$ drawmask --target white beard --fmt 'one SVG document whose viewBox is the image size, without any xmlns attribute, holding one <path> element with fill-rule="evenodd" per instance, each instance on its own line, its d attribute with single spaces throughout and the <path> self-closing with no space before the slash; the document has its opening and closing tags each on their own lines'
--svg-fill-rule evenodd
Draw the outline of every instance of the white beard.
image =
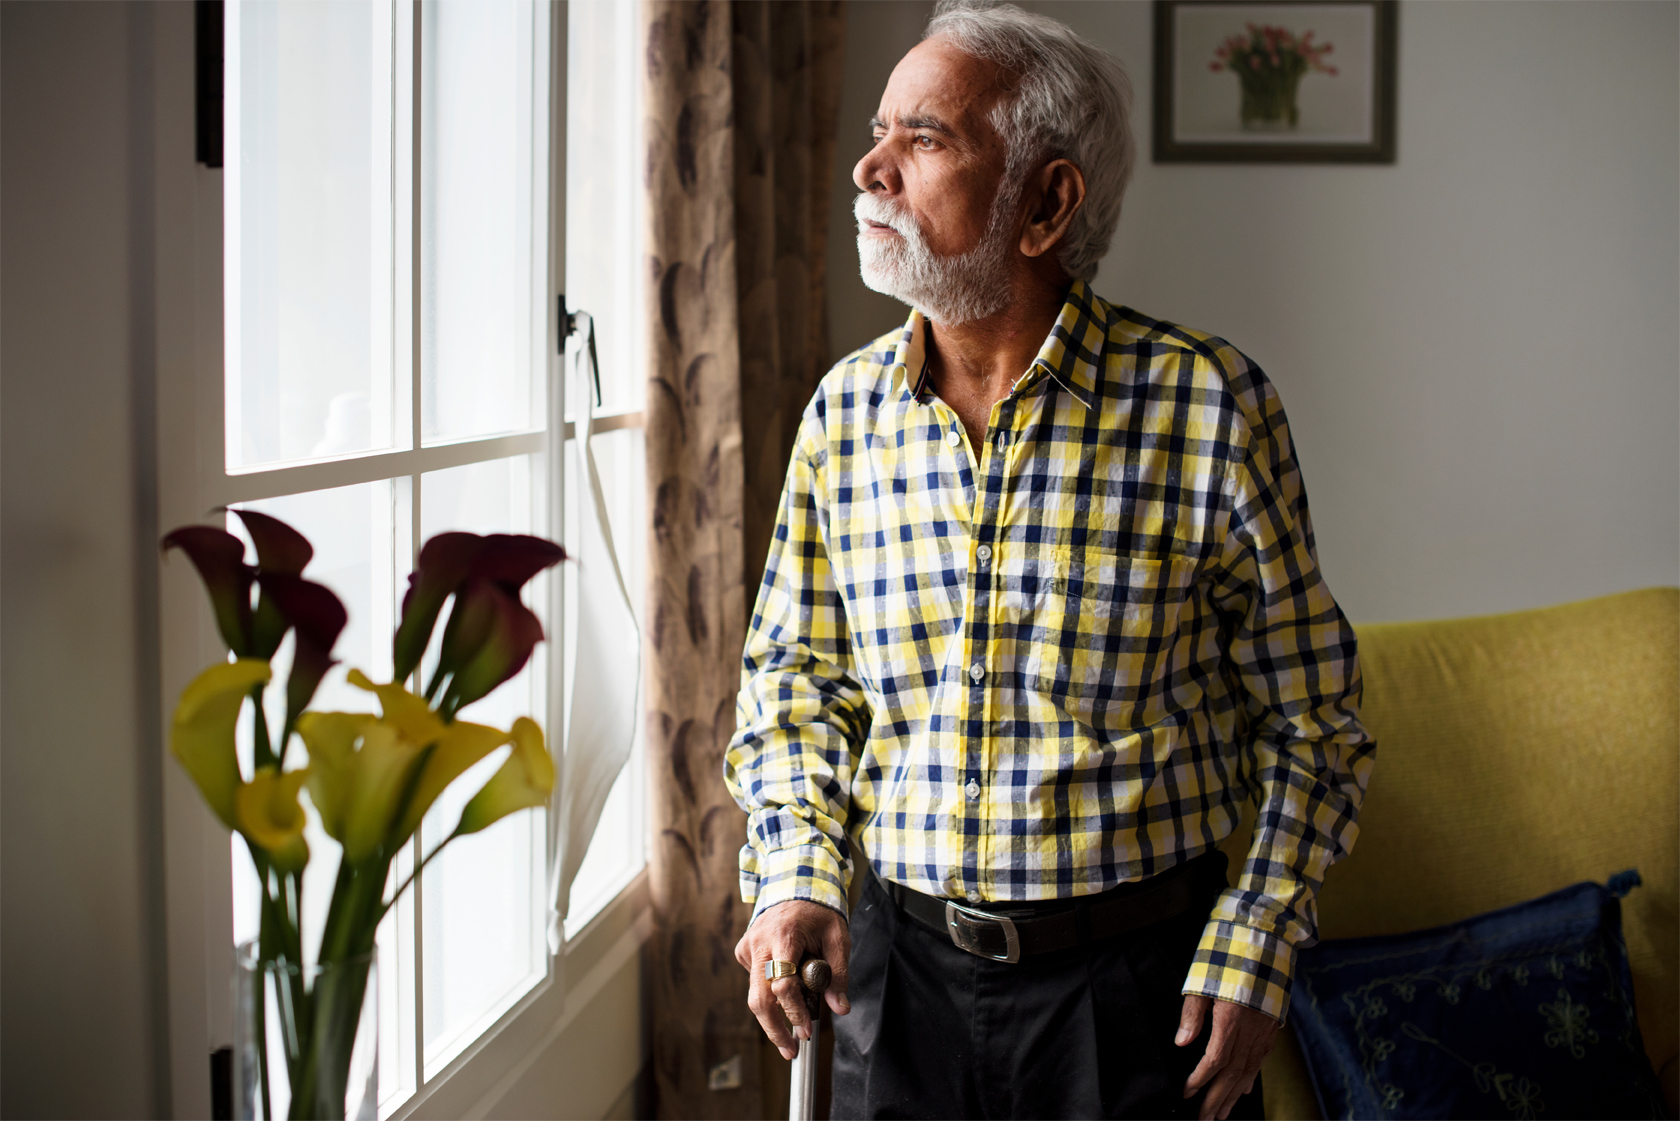
<svg viewBox="0 0 1680 1121">
<path fill-rule="evenodd" d="M 994 202 L 986 233 L 978 245 L 958 256 L 939 256 L 930 249 L 923 234 L 907 207 L 887 197 L 864 193 L 857 196 L 853 208 L 860 227 L 858 242 L 861 277 L 867 287 L 907 303 L 933 322 L 951 325 L 987 318 L 1003 309 L 1009 297 L 1007 281 L 1014 212 L 1022 191 L 1019 183 L 1002 185 Z M 900 235 L 900 241 L 864 235 L 864 219 L 889 227 Z"/>
</svg>

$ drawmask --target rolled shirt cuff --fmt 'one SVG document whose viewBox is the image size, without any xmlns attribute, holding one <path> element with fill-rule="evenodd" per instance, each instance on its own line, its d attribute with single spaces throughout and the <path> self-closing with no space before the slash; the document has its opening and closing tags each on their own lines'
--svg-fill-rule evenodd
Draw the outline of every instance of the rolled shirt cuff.
<svg viewBox="0 0 1680 1121">
<path fill-rule="evenodd" d="M 1207 923 L 1182 991 L 1185 995 L 1203 995 L 1257 1009 L 1282 1023 L 1287 1017 L 1295 959 L 1295 947 L 1282 937 L 1228 921 L 1215 921 Z"/>
<path fill-rule="evenodd" d="M 753 919 L 770 907 L 793 900 L 808 900 L 833 909 L 843 916 L 849 915 L 848 894 L 849 871 L 833 851 L 824 846 L 811 845 L 759 852 L 749 846 L 742 849 L 740 884 L 743 900 L 753 904 Z"/>
</svg>

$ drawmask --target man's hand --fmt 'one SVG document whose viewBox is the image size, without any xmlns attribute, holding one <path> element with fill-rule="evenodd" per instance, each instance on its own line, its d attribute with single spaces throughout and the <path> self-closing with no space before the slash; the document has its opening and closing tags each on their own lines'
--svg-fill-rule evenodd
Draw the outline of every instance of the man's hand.
<svg viewBox="0 0 1680 1121">
<path fill-rule="evenodd" d="M 773 960 L 790 961 L 797 966 L 808 953 L 825 958 L 832 970 L 832 981 L 825 995 L 828 1006 L 835 1015 L 848 1014 L 847 969 L 851 944 L 846 920 L 831 908 L 804 900 L 791 900 L 767 909 L 752 923 L 736 947 L 735 956 L 750 975 L 748 1004 L 770 1040 L 789 1061 L 798 1056 L 796 1039 L 810 1039 L 811 1029 L 798 976 L 783 977 L 769 983 L 765 978 L 765 964 Z"/>
<path fill-rule="evenodd" d="M 1187 1081 L 1183 1095 L 1187 1100 L 1207 1086 L 1208 1090 L 1199 1113 L 1200 1121 L 1226 1120 L 1234 1103 L 1252 1089 L 1263 1061 L 1272 1048 L 1281 1024 L 1263 1012 L 1241 1005 L 1200 995 L 1185 995 L 1176 1045 L 1187 1046 L 1200 1035 L 1204 1021 L 1212 1007 L 1212 1033 L 1203 1057 Z"/>
</svg>

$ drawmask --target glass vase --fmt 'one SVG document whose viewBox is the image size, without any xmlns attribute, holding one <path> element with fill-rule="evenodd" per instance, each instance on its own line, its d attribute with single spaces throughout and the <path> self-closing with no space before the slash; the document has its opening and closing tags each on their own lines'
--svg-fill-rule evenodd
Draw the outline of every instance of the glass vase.
<svg viewBox="0 0 1680 1121">
<path fill-rule="evenodd" d="M 283 960 L 260 962 L 256 940 L 238 945 L 235 960 L 235 1117 L 243 1121 L 279 1121 L 283 1118 L 322 1121 L 377 1121 L 378 994 L 376 952 L 334 963 L 301 965 Z"/>
<path fill-rule="evenodd" d="M 1302 74 L 1274 73 L 1241 75 L 1241 122 L 1244 129 L 1250 131 L 1287 131 L 1295 129 L 1299 123 L 1298 90 Z"/>
</svg>

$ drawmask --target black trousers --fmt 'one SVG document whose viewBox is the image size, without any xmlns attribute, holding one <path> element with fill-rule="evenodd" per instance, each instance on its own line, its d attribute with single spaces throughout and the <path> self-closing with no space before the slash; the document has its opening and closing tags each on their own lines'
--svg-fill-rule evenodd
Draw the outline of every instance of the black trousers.
<svg viewBox="0 0 1680 1121">
<path fill-rule="evenodd" d="M 1222 857 L 1205 865 L 1195 907 L 1174 918 L 1083 946 L 1006 963 L 973 956 L 902 912 L 872 874 L 851 918 L 850 1014 L 834 1019 L 832 1118 L 1195 1118 L 1201 1097 L 1185 1102 L 1181 1090 L 1208 1043 L 1210 1016 L 1198 1041 L 1181 1048 L 1173 1044 L 1183 1004 L 1182 987 L 1212 904 L 1225 885 Z M 1233 1109 L 1232 1118 L 1263 1118 L 1259 1081 Z"/>
</svg>

